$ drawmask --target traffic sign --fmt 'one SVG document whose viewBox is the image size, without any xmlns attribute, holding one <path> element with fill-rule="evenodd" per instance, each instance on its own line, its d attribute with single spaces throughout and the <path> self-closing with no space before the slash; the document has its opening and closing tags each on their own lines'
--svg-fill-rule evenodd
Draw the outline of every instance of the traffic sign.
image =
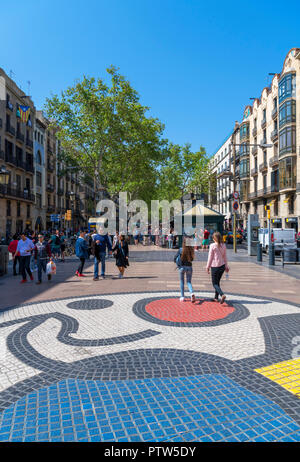
<svg viewBox="0 0 300 462">
<path fill-rule="evenodd" d="M 239 206 L 238 200 L 237 202 L 236 199 L 233 203 L 233 208 L 236 212 L 238 210 Z"/>
<path fill-rule="evenodd" d="M 233 195 L 233 197 L 236 201 L 239 197 L 239 193 L 238 192 L 234 192 Z"/>
</svg>

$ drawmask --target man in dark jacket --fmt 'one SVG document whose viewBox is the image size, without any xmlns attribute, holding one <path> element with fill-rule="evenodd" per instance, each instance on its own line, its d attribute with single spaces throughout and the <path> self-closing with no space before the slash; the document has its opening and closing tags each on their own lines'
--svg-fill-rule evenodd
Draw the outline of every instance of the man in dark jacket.
<svg viewBox="0 0 300 462">
<path fill-rule="evenodd" d="M 99 269 L 99 264 L 101 261 L 101 276 L 104 280 L 105 276 L 105 266 L 106 248 L 108 248 L 110 255 L 111 253 L 112 247 L 109 239 L 107 234 L 103 235 L 102 233 L 93 235 L 92 247 L 91 251 L 94 256 L 94 279 L 95 281 L 99 279 L 98 273 Z"/>
<path fill-rule="evenodd" d="M 77 271 L 76 270 L 76 275 L 79 277 L 84 277 L 83 273 L 83 269 L 85 262 L 85 261 L 88 257 L 88 247 L 87 243 L 85 239 L 85 234 L 84 230 L 81 230 L 78 238 L 76 242 L 75 249 L 76 256 L 80 259 L 80 264 Z"/>
</svg>

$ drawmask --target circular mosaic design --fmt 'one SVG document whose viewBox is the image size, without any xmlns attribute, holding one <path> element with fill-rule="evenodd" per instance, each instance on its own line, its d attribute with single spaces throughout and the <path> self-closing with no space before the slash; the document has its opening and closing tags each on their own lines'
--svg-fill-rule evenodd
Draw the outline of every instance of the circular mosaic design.
<svg viewBox="0 0 300 462">
<path fill-rule="evenodd" d="M 139 317 L 145 320 L 156 324 L 167 325 L 175 327 L 207 327 L 230 323 L 244 319 L 249 316 L 249 311 L 245 306 L 240 303 L 235 302 L 228 304 L 221 304 L 208 299 L 197 299 L 195 303 L 188 301 L 180 302 L 179 298 L 159 297 L 154 298 L 143 299 L 135 303 L 133 307 L 133 312 Z"/>
<path fill-rule="evenodd" d="M 88 299 L 84 300 L 81 300 L 68 303 L 67 306 L 68 308 L 78 310 L 93 310 L 104 309 L 112 306 L 113 302 L 109 300 L 103 299 Z"/>
<path fill-rule="evenodd" d="M 190 322 L 202 322 L 213 321 L 226 318 L 227 316 L 235 311 L 234 307 L 219 303 L 202 299 L 203 300 L 198 300 L 194 303 L 189 301 L 181 302 L 176 298 L 171 298 L 169 299 L 155 300 L 147 305 L 145 309 L 147 313 L 156 318 L 164 321 L 189 323 Z"/>
</svg>

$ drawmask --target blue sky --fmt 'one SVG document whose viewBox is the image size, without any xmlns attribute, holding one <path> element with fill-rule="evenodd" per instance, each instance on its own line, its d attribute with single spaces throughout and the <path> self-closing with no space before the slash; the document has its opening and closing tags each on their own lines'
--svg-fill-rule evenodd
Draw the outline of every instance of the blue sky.
<svg viewBox="0 0 300 462">
<path fill-rule="evenodd" d="M 244 107 L 249 103 L 249 97 L 259 97 L 264 86 L 268 84 L 268 72 L 281 72 L 284 59 L 291 48 L 300 46 L 300 2 L 292 0 L 286 4 L 277 0 L 242 2 L 238 1 L 162 0 L 14 0 L 13 5 L 9 2 L 1 0 L 1 30 L 0 65 L 8 74 L 12 69 L 14 80 L 27 92 L 27 80 L 31 81 L 31 94 L 38 109 L 42 108 L 46 97 L 67 87 L 84 74 L 97 77 L 105 77 L 107 67 L 112 64 L 120 68 L 120 72 L 127 77 L 141 96 L 142 103 L 151 107 L 151 114 L 159 118 L 166 126 L 165 136 L 175 143 L 181 144 L 190 142 L 195 150 L 202 144 L 211 155 L 230 131 L 236 120 L 241 120 Z"/>
</svg>

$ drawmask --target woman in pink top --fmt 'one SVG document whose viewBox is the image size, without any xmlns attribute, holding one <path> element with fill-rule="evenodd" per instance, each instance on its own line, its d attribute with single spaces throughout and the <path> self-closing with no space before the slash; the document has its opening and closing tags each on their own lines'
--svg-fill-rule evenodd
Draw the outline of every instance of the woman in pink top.
<svg viewBox="0 0 300 462">
<path fill-rule="evenodd" d="M 229 272 L 229 268 L 227 260 L 226 250 L 226 246 L 222 241 L 222 235 L 218 232 L 213 233 L 213 241 L 215 242 L 210 245 L 208 259 L 206 268 L 208 275 L 211 268 L 212 282 L 213 286 L 215 290 L 215 300 L 217 303 L 219 295 L 221 296 L 221 304 L 225 302 L 226 297 L 220 287 L 220 281 L 223 275 L 224 271 Z"/>
</svg>

